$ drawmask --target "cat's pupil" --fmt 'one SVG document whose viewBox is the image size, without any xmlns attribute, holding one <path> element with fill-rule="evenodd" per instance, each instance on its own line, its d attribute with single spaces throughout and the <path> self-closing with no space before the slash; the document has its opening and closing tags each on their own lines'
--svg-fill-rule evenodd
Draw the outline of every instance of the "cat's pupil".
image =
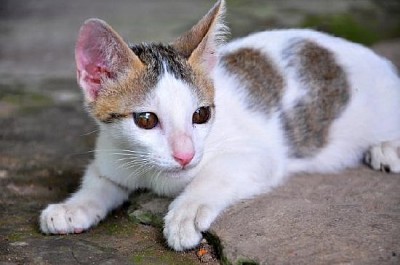
<svg viewBox="0 0 400 265">
<path fill-rule="evenodd" d="M 151 112 L 143 112 L 139 113 L 133 113 L 133 116 L 135 124 L 140 128 L 145 129 L 147 130 L 152 129 L 157 126 L 158 122 L 159 122 L 158 119 L 157 115 Z"/>
<path fill-rule="evenodd" d="M 199 107 L 194 113 L 192 119 L 193 124 L 202 124 L 207 123 L 211 116 L 211 112 L 210 107 Z"/>
</svg>

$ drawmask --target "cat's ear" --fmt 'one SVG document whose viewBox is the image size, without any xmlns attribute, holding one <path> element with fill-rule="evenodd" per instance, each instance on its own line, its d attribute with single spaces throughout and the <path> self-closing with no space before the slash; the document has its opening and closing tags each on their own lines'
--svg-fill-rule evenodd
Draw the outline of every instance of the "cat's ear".
<svg viewBox="0 0 400 265">
<path fill-rule="evenodd" d="M 220 45 L 224 42 L 224 38 L 228 31 L 228 27 L 224 24 L 225 6 L 225 0 L 219 0 L 214 6 L 198 23 L 171 44 L 185 57 L 189 59 L 189 63 L 202 66 L 205 71 L 210 72 L 217 62 L 217 56 L 216 51 L 219 45 Z"/>
<path fill-rule="evenodd" d="M 89 102 L 95 101 L 99 93 L 110 82 L 117 81 L 133 69 L 139 70 L 143 65 L 139 58 L 134 54 L 120 36 L 104 21 L 97 19 L 89 19 L 81 27 L 75 49 L 75 55 L 77 70 L 77 76 L 78 82 L 84 92 L 86 100 Z"/>
</svg>

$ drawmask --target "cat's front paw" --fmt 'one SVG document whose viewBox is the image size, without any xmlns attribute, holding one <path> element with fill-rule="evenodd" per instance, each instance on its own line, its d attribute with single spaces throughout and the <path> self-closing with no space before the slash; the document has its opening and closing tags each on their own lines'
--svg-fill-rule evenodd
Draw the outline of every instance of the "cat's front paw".
<svg viewBox="0 0 400 265">
<path fill-rule="evenodd" d="M 369 151 L 365 154 L 365 162 L 369 165 L 374 169 L 386 172 L 400 173 L 400 140 L 396 141 L 384 142 L 378 145 L 371 147 Z"/>
<path fill-rule="evenodd" d="M 93 208 L 87 205 L 83 205 L 71 204 L 66 203 L 64 204 L 50 204 L 46 209 L 42 211 L 40 218 L 40 227 L 43 233 L 48 234 L 59 234 L 80 233 L 88 229 L 92 226 L 97 224 L 101 220 L 103 215 L 99 209 Z"/>
<path fill-rule="evenodd" d="M 219 211 L 208 205 L 192 201 L 183 201 L 178 199 L 171 204 L 170 209 L 165 219 L 164 235 L 170 247 L 177 251 L 181 251 L 186 249 L 190 249 L 198 245 L 202 237 L 201 232 L 208 230 L 211 224 L 218 215 Z"/>
</svg>

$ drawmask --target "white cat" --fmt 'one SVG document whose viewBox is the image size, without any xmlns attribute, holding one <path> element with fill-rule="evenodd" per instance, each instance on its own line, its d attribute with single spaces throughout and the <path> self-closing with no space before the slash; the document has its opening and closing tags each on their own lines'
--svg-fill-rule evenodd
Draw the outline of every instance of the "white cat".
<svg viewBox="0 0 400 265">
<path fill-rule="evenodd" d="M 223 25 L 224 1 L 220 0 L 192 29 L 169 45 L 151 43 L 128 46 L 110 26 L 98 19 L 89 19 L 81 28 L 76 47 L 77 77 L 84 94 L 88 110 L 100 127 L 94 160 L 88 167 L 79 190 L 63 203 L 50 205 L 41 213 L 40 228 L 46 234 L 79 233 L 95 225 L 112 210 L 123 203 L 131 192 L 139 188 L 148 188 L 161 195 L 176 196 L 165 218 L 164 234 L 170 247 L 178 251 L 196 246 L 202 237 L 201 232 L 207 230 L 221 211 L 240 200 L 264 193 L 283 182 L 285 177 L 296 172 L 338 172 L 344 168 L 357 166 L 366 153 L 366 160 L 373 168 L 400 172 L 400 80 L 391 64 L 363 46 L 310 30 L 281 30 L 261 32 L 224 44 L 221 39 L 227 28 Z"/>
</svg>

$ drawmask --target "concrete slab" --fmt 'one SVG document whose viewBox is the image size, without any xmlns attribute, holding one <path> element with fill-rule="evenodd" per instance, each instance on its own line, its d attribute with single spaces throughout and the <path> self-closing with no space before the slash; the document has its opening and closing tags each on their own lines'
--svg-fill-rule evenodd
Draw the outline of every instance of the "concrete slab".
<svg viewBox="0 0 400 265">
<path fill-rule="evenodd" d="M 224 213 L 212 227 L 211 233 L 217 236 L 223 255 L 222 260 L 226 260 L 230 264 L 245 264 L 242 262 L 253 262 L 257 264 L 399 264 L 400 236 L 400 175 L 392 175 L 374 172 L 366 168 L 359 168 L 336 175 L 303 175 L 295 176 L 286 184 L 264 196 L 238 204 Z"/>
</svg>

